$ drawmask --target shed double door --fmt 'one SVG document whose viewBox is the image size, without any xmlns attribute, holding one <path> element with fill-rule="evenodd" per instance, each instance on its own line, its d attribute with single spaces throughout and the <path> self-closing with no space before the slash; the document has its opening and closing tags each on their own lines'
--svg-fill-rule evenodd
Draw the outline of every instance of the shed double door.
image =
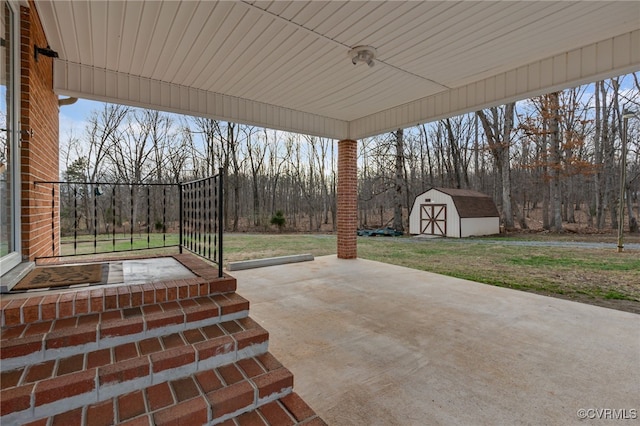
<svg viewBox="0 0 640 426">
<path fill-rule="evenodd" d="M 422 204 L 420 207 L 420 233 L 430 235 L 446 236 L 446 219 L 447 215 L 446 212 L 447 208 L 446 204 Z"/>
</svg>

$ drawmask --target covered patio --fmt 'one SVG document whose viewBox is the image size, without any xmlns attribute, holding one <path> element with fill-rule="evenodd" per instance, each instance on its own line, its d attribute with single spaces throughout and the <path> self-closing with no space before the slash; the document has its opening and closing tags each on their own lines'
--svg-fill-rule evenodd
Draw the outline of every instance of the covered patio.
<svg viewBox="0 0 640 426">
<path fill-rule="evenodd" d="M 338 141 L 337 219 L 338 258 L 357 258 L 357 140 L 388 132 L 627 73 L 640 69 L 640 8 L 636 2 L 475 2 L 359 1 L 75 2 L 35 1 L 48 42 L 58 57 L 53 61 L 53 90 L 60 95 L 131 105 L 323 137 Z"/>
<path fill-rule="evenodd" d="M 7 63 L 7 128 L 10 202 L 2 219 L 1 276 L 39 258 L 59 255 L 59 214 L 42 204 L 58 195 L 38 184 L 59 179 L 59 107 L 78 97 L 325 137 L 338 142 L 337 255 L 306 264 L 238 272 L 240 292 L 251 299 L 256 319 L 270 328 L 273 352 L 298 376 L 297 388 L 318 415 L 293 390 L 293 374 L 269 352 L 269 333 L 249 316 L 249 301 L 235 293 L 237 281 L 192 256 L 175 255 L 197 277 L 74 291 L 1 300 L 2 424 L 88 424 L 95 419 L 108 424 L 324 424 L 322 417 L 331 424 L 577 424 L 577 410 L 616 410 L 616 415 L 634 416 L 639 390 L 639 316 L 457 280 L 357 259 L 358 139 L 640 70 L 640 7 L 637 2 L 220 1 L 4 1 Z"/>
<path fill-rule="evenodd" d="M 362 259 L 346 261 L 329 255 L 309 262 L 235 272 L 239 293 L 250 300 L 253 318 L 271 331 L 270 349 L 295 374 L 297 391 L 329 425 L 408 425 L 533 424 L 562 425 L 583 424 L 581 416 L 589 419 L 589 424 L 603 424 L 612 419 L 637 418 L 640 389 L 640 316 L 634 314 L 472 282 Z"/>
</svg>

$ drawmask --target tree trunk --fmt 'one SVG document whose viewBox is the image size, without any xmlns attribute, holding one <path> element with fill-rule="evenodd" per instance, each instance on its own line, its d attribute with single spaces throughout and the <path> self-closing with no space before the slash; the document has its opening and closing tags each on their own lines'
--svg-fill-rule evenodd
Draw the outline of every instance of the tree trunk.
<svg viewBox="0 0 640 426">
<path fill-rule="evenodd" d="M 502 189 L 503 209 L 504 221 L 506 229 L 514 229 L 514 221 L 512 207 L 511 182 L 510 154 L 511 132 L 513 130 L 515 103 L 509 103 L 504 106 L 504 123 L 502 139 L 502 148 L 501 152 L 502 160 Z"/>
<path fill-rule="evenodd" d="M 239 218 L 240 204 L 240 192 L 239 175 L 237 171 L 234 174 L 234 184 L 233 188 L 234 194 L 234 200 L 233 227 L 233 231 L 236 232 L 238 231 Z"/>
<path fill-rule="evenodd" d="M 627 210 L 629 218 L 629 233 L 639 233 L 639 226 L 635 214 L 632 203 L 632 197 L 630 185 L 627 182 L 625 189 L 626 194 L 626 198 Z"/>
<path fill-rule="evenodd" d="M 595 88 L 594 92 L 595 100 L 594 157 L 594 162 L 597 170 L 594 176 L 594 207 L 596 219 L 596 227 L 601 230 L 604 225 L 604 207 L 603 196 L 604 192 L 602 188 L 603 186 L 603 175 L 602 168 L 603 164 L 602 131 L 602 117 L 604 108 L 601 102 L 600 96 L 601 90 L 604 92 L 603 86 L 604 82 L 600 81 L 595 83 Z"/>
<path fill-rule="evenodd" d="M 479 151 L 478 128 L 478 118 L 477 113 L 474 117 L 474 174 L 475 176 L 473 188 L 477 191 L 482 191 L 482 185 L 480 172 L 479 157 Z"/>
<path fill-rule="evenodd" d="M 513 130 L 515 103 L 510 103 L 504 106 L 504 116 L 501 124 L 498 108 L 494 107 L 490 108 L 492 119 L 488 118 L 484 111 L 478 111 L 476 113 L 482 124 L 489 148 L 494 159 L 497 176 L 495 180 L 495 186 L 499 185 L 501 189 L 499 193 L 501 202 L 502 219 L 506 229 L 514 229 L 514 223 L 512 207 L 510 164 L 510 155 L 511 131 Z"/>
<path fill-rule="evenodd" d="M 454 134 L 450 119 L 445 119 L 444 124 L 447 131 L 447 136 L 449 144 L 450 150 L 450 156 L 452 163 L 452 168 L 453 170 L 455 187 L 459 189 L 461 188 L 460 154 L 459 147 Z"/>
<path fill-rule="evenodd" d="M 402 195 L 403 189 L 404 152 L 403 139 L 403 129 L 398 129 L 395 133 L 396 144 L 395 147 L 396 151 L 395 156 L 395 176 L 394 205 L 394 211 L 393 228 L 398 231 L 404 231 L 402 212 L 403 206 L 403 199 Z"/>
<path fill-rule="evenodd" d="M 561 166 L 560 151 L 561 137 L 559 123 L 559 95 L 557 91 L 548 95 L 550 115 L 550 150 L 551 160 L 550 169 L 551 199 L 551 229 L 555 232 L 562 232 L 562 210 L 561 212 L 562 200 L 560 182 L 560 170 Z"/>
</svg>

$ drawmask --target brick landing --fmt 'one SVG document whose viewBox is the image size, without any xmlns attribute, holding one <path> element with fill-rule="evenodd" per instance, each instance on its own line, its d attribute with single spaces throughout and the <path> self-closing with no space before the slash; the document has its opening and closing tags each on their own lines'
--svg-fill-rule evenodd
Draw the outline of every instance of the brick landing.
<svg viewBox="0 0 640 426">
<path fill-rule="evenodd" d="M 268 352 L 268 332 L 249 317 L 249 302 L 236 293 L 236 279 L 230 276 L 217 278 L 217 270 L 191 254 L 172 256 L 198 276 L 193 278 L 133 285 L 105 286 L 28 295 L 0 296 L 0 423 L 4 425 L 156 425 L 183 424 L 266 425 L 325 424 L 293 390 L 293 375 Z"/>
</svg>

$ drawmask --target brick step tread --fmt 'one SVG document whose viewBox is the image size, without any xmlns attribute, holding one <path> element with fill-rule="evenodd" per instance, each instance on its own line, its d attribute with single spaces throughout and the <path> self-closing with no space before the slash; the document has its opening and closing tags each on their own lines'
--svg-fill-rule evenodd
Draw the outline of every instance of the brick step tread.
<svg viewBox="0 0 640 426">
<path fill-rule="evenodd" d="M 172 374 L 172 369 L 194 372 L 202 368 L 211 368 L 251 356 L 266 352 L 268 344 L 268 332 L 250 318 L 246 317 L 158 337 L 149 338 L 112 347 L 80 353 L 70 356 L 22 366 L 0 373 L 0 398 L 4 403 L 31 394 L 35 395 L 33 402 L 37 405 L 44 404 L 68 394 L 70 388 L 76 387 L 80 393 L 82 388 L 89 388 L 99 392 L 101 388 L 116 382 L 149 380 L 156 381 Z M 1 416 L 9 406 L 5 405 L 0 408 Z"/>
<path fill-rule="evenodd" d="M 35 322 L 27 325 L 0 328 L 0 360 L 0 372 L 39 361 L 44 361 L 94 350 L 107 348 L 148 338 L 155 337 L 199 327 L 247 317 L 249 309 L 249 301 L 235 293 L 227 293 L 169 302 L 133 308 L 117 309 L 99 314 L 88 314 L 75 317 Z"/>
<path fill-rule="evenodd" d="M 58 404 L 52 407 L 55 411 L 47 413 L 22 413 L 21 423 L 31 425 L 105 425 L 120 424 L 125 425 L 214 424 L 237 425 L 255 424 L 268 425 L 323 424 L 313 411 L 298 395 L 293 393 L 293 374 L 268 352 L 261 355 L 244 359 L 236 362 L 132 390 L 120 395 L 87 402 L 70 408 L 68 404 Z"/>
<path fill-rule="evenodd" d="M 26 294 L 22 297 L 0 298 L 0 325 L 4 327 L 28 324 L 38 321 L 48 321 L 88 314 L 99 314 L 116 309 L 138 308 L 147 305 L 175 302 L 218 294 L 235 292 L 237 286 L 236 279 L 230 276 L 217 277 L 217 270 L 194 256 L 190 255 L 174 255 L 173 257 L 194 273 L 197 277 L 142 284 L 121 284 L 60 291 L 59 293 L 43 295 L 35 293 Z"/>
<path fill-rule="evenodd" d="M 327 425 L 294 391 L 266 404 L 255 404 L 258 406 L 235 417 L 224 420 L 213 418 L 216 407 L 209 400 L 198 397 L 180 402 L 152 413 L 146 413 L 129 419 L 121 420 L 121 425 L 130 426 L 155 426 L 180 424 L 191 425 L 248 426 L 323 426 Z M 120 416 L 120 403 L 116 408 L 113 400 L 107 402 L 77 409 L 54 416 L 26 423 L 25 426 L 69 425 L 106 426 L 116 424 L 116 416 Z M 141 396 L 135 395 L 139 402 Z"/>
</svg>

